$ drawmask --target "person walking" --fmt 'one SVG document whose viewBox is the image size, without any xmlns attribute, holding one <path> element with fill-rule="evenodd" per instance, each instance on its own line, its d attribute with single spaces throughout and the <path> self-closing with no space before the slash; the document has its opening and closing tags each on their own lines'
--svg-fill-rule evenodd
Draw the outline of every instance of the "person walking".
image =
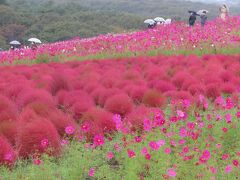
<svg viewBox="0 0 240 180">
<path fill-rule="evenodd" d="M 201 22 L 201 26 L 204 27 L 206 23 L 207 19 L 207 12 L 203 12 L 200 16 Z"/>
<path fill-rule="evenodd" d="M 200 16 L 194 11 L 188 11 L 191 15 L 190 14 L 189 21 L 189 26 L 194 26 L 195 22 L 196 22 L 197 16 Z"/>
<path fill-rule="evenodd" d="M 229 15 L 229 9 L 227 5 L 225 4 L 224 4 L 219 8 L 220 14 L 220 18 L 224 21 L 226 21 Z"/>
</svg>

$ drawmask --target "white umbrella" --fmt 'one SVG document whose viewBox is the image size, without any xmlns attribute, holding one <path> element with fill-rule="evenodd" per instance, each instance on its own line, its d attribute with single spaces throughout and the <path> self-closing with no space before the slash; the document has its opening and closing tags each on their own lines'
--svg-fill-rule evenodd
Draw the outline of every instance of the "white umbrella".
<svg viewBox="0 0 240 180">
<path fill-rule="evenodd" d="M 197 13 L 197 14 L 202 15 L 203 14 L 207 14 L 209 12 L 206 10 L 199 10 Z"/>
<path fill-rule="evenodd" d="M 167 25 L 171 24 L 172 20 L 170 19 L 166 19 L 165 22 L 166 26 Z"/>
<path fill-rule="evenodd" d="M 161 17 L 156 17 L 154 20 L 154 21 L 159 22 L 165 22 L 165 19 Z"/>
<path fill-rule="evenodd" d="M 18 41 L 14 40 L 15 41 L 12 41 L 8 44 L 13 45 L 20 45 L 22 44 Z"/>
<path fill-rule="evenodd" d="M 39 39 L 35 38 L 31 38 L 27 40 L 30 42 L 32 42 L 41 44 L 42 43 Z"/>
<path fill-rule="evenodd" d="M 148 19 L 144 21 L 145 24 L 149 24 L 152 25 L 156 23 L 153 19 Z"/>
</svg>

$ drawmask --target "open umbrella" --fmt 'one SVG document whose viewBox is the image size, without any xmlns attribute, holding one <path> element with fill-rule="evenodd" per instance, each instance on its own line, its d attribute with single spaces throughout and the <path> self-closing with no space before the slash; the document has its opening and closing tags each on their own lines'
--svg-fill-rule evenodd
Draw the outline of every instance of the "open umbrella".
<svg viewBox="0 0 240 180">
<path fill-rule="evenodd" d="M 196 13 L 200 15 L 207 14 L 209 12 L 206 10 L 200 10 Z"/>
<path fill-rule="evenodd" d="M 31 38 L 27 40 L 30 42 L 41 44 L 42 43 L 39 39 L 35 38 Z"/>
<path fill-rule="evenodd" d="M 170 19 L 166 19 L 164 24 L 168 25 L 171 24 L 172 20 Z"/>
<path fill-rule="evenodd" d="M 154 21 L 159 22 L 165 22 L 165 19 L 161 17 L 156 17 L 154 20 Z"/>
<path fill-rule="evenodd" d="M 13 45 L 20 45 L 22 44 L 18 41 L 14 40 L 15 41 L 12 41 L 8 44 Z"/>
<path fill-rule="evenodd" d="M 157 22 L 152 19 L 148 19 L 143 22 L 146 24 L 147 24 L 153 25 Z"/>
</svg>

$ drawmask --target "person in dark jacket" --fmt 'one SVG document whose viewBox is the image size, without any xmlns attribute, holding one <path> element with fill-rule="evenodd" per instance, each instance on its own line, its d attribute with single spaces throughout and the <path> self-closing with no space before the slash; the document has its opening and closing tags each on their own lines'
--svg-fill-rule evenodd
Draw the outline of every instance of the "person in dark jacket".
<svg viewBox="0 0 240 180">
<path fill-rule="evenodd" d="M 191 13 L 190 17 L 189 18 L 189 26 L 194 26 L 196 20 L 198 15 L 197 13 L 193 11 L 189 11 L 189 13 Z"/>
<path fill-rule="evenodd" d="M 201 26 L 204 27 L 206 23 L 207 19 L 207 15 L 204 11 L 200 16 L 201 22 Z"/>
</svg>

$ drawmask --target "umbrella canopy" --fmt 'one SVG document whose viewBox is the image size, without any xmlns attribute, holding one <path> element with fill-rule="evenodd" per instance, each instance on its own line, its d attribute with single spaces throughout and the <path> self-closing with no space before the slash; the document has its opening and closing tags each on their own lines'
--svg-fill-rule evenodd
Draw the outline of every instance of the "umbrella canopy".
<svg viewBox="0 0 240 180">
<path fill-rule="evenodd" d="M 207 14 L 209 12 L 206 10 L 200 10 L 196 13 L 200 15 Z"/>
<path fill-rule="evenodd" d="M 152 19 L 148 19 L 144 21 L 145 24 L 149 24 L 152 25 L 156 23 L 157 22 Z"/>
<path fill-rule="evenodd" d="M 22 44 L 18 41 L 14 40 L 15 41 L 12 41 L 8 44 L 13 45 L 20 45 Z"/>
<path fill-rule="evenodd" d="M 154 21 L 159 22 L 165 22 L 165 19 L 161 17 L 156 17 L 154 20 Z"/>
<path fill-rule="evenodd" d="M 41 44 L 42 43 L 39 39 L 35 38 L 31 38 L 27 40 L 30 42 L 37 43 Z"/>
<path fill-rule="evenodd" d="M 167 25 L 171 24 L 172 20 L 170 19 L 166 19 L 165 22 L 166 26 Z"/>
</svg>

